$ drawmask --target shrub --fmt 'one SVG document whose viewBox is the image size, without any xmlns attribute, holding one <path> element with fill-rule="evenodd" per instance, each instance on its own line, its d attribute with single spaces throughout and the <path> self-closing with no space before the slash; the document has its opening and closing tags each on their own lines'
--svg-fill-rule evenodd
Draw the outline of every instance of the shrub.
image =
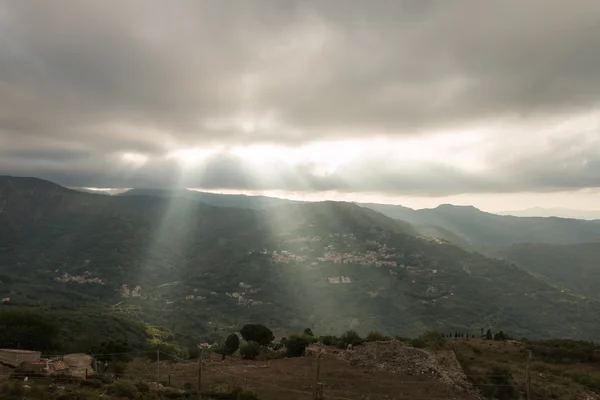
<svg viewBox="0 0 600 400">
<path fill-rule="evenodd" d="M 140 393 L 145 394 L 149 393 L 150 389 L 150 386 L 145 382 L 141 381 L 137 381 L 135 384 L 135 386 Z"/>
<path fill-rule="evenodd" d="M 129 399 L 133 399 L 139 394 L 137 387 L 133 383 L 126 381 L 122 380 L 114 383 L 107 387 L 107 391 L 109 395 L 116 397 L 124 397 Z"/>
<path fill-rule="evenodd" d="M 343 346 L 346 347 L 349 345 L 355 346 L 363 343 L 364 341 L 356 331 L 352 330 L 348 330 L 342 335 L 340 339 Z"/>
<path fill-rule="evenodd" d="M 110 366 L 111 371 L 115 374 L 116 377 L 122 377 L 124 374 L 127 368 L 127 363 L 122 361 L 116 361 L 118 362 L 111 363 Z"/>
<path fill-rule="evenodd" d="M 254 360 L 260 353 L 261 347 L 259 343 L 251 341 L 240 347 L 240 353 L 242 357 L 243 358 L 249 360 Z"/>
<path fill-rule="evenodd" d="M 274 336 L 272 331 L 264 325 L 256 324 L 246 324 L 240 331 L 243 338 L 248 342 L 255 342 L 263 346 L 266 346 L 274 340 Z"/>
<path fill-rule="evenodd" d="M 318 340 L 319 340 L 319 342 L 327 346 L 334 346 L 338 340 L 339 339 L 334 336 L 329 335 L 325 336 L 320 336 Z"/>
<path fill-rule="evenodd" d="M 365 339 L 368 342 L 380 341 L 384 341 L 388 339 L 384 335 L 377 331 L 372 331 L 368 333 Z"/>
<path fill-rule="evenodd" d="M 302 336 L 296 335 L 292 335 L 288 340 L 287 344 L 287 348 L 286 355 L 289 357 L 298 357 L 303 356 L 306 348 L 311 342 L 303 335 Z"/>
<path fill-rule="evenodd" d="M 103 387 L 103 383 L 100 380 L 96 379 L 85 379 L 87 380 L 83 380 L 80 382 L 80 386 L 85 387 L 97 388 L 101 388 Z"/>
</svg>

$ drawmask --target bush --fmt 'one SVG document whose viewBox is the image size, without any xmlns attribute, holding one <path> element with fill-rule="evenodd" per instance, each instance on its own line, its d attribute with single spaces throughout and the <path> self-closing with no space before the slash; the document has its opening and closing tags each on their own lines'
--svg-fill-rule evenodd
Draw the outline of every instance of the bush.
<svg viewBox="0 0 600 400">
<path fill-rule="evenodd" d="M 368 333 L 365 339 L 368 342 L 380 341 L 384 341 L 388 340 L 388 338 L 384 336 L 384 335 L 377 331 L 372 331 Z"/>
<path fill-rule="evenodd" d="M 141 381 L 137 381 L 135 384 L 135 386 L 140 393 L 145 394 L 149 393 L 150 391 L 150 386 L 145 382 Z"/>
<path fill-rule="evenodd" d="M 127 363 L 122 361 L 118 361 L 110 364 L 109 368 L 115 375 L 115 377 L 122 377 L 124 374 L 127 368 Z"/>
<path fill-rule="evenodd" d="M 325 336 L 320 336 L 318 340 L 319 340 L 319 342 L 327 346 L 332 346 L 336 345 L 339 340 L 337 337 L 329 335 Z"/>
<path fill-rule="evenodd" d="M 343 346 L 344 347 L 348 347 L 346 346 L 350 345 L 354 346 L 362 344 L 364 341 L 356 331 L 352 330 L 348 330 L 342 335 L 340 339 Z"/>
<path fill-rule="evenodd" d="M 311 342 L 303 335 L 303 336 L 296 335 L 292 335 L 288 340 L 287 344 L 287 348 L 286 355 L 289 357 L 299 357 L 303 356 L 306 348 Z"/>
<path fill-rule="evenodd" d="M 255 342 L 263 346 L 270 344 L 274 339 L 273 332 L 264 325 L 256 324 L 246 324 L 240 331 L 243 338 L 248 342 Z"/>
<path fill-rule="evenodd" d="M 137 387 L 133 383 L 126 381 L 120 380 L 122 381 L 118 381 L 107 387 L 107 393 L 112 396 L 117 397 L 123 397 L 133 399 L 139 394 Z"/>
<path fill-rule="evenodd" d="M 252 360 L 256 359 L 256 357 L 260 354 L 261 348 L 260 344 L 256 342 L 251 341 L 240 347 L 240 353 L 243 359 Z"/>
<path fill-rule="evenodd" d="M 102 382 L 100 380 L 96 379 L 86 379 L 88 380 L 83 380 L 80 382 L 80 386 L 85 387 L 97 388 L 101 388 L 104 386 Z"/>
</svg>

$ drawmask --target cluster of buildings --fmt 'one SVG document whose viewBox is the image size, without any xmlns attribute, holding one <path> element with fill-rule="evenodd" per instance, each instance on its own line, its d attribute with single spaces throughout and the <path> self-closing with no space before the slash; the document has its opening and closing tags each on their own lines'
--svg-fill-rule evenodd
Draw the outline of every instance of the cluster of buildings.
<svg viewBox="0 0 600 400">
<path fill-rule="evenodd" d="M 395 248 L 388 248 L 385 244 L 381 245 L 376 242 L 367 244 L 378 245 L 377 251 L 370 251 L 360 252 L 356 251 L 348 252 L 336 251 L 334 245 L 327 246 L 322 257 L 318 257 L 309 260 L 307 256 L 295 254 L 290 251 L 285 250 L 272 252 L 272 262 L 277 263 L 305 262 L 309 261 L 313 266 L 322 263 L 347 264 L 356 264 L 373 266 L 378 267 L 387 267 L 394 268 L 398 266 L 397 261 L 398 256 L 395 252 Z M 315 241 L 320 240 L 319 236 L 314 238 L 301 238 L 305 241 L 312 239 Z M 351 235 L 347 235 L 349 240 L 355 238 Z M 304 248 L 304 250 L 310 250 L 310 248 Z"/>
<path fill-rule="evenodd" d="M 105 284 L 101 278 L 93 277 L 91 276 L 91 272 L 87 271 L 82 275 L 72 275 L 65 273 L 61 276 L 55 278 L 55 281 L 62 283 L 72 282 L 74 283 L 83 284 L 88 283 L 104 285 Z"/>
<path fill-rule="evenodd" d="M 347 276 L 341 276 L 337 277 L 330 277 L 328 278 L 328 282 L 331 284 L 338 284 L 342 283 L 343 284 L 347 284 L 352 283 L 351 278 Z"/>
<path fill-rule="evenodd" d="M 239 282 L 239 287 L 243 291 L 230 293 L 226 293 L 227 296 L 237 299 L 238 306 L 253 306 L 263 304 L 263 302 L 254 300 L 246 296 L 250 294 L 256 294 L 260 290 L 252 288 L 252 286 L 243 282 Z"/>
<path fill-rule="evenodd" d="M 124 284 L 121 286 L 120 293 L 121 297 L 134 297 L 141 298 L 142 296 L 142 287 L 138 285 L 139 286 L 136 286 L 132 289 L 128 288 L 128 285 Z"/>
</svg>

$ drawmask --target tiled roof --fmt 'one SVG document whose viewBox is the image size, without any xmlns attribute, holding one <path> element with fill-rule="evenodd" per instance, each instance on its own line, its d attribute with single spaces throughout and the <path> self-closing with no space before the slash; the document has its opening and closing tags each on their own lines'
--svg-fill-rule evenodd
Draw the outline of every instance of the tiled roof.
<svg viewBox="0 0 600 400">
<path fill-rule="evenodd" d="M 38 361 L 34 362 L 27 362 L 27 364 L 32 365 L 46 366 L 47 365 L 56 371 L 64 370 L 68 370 L 70 368 L 65 362 L 61 361 Z"/>
</svg>

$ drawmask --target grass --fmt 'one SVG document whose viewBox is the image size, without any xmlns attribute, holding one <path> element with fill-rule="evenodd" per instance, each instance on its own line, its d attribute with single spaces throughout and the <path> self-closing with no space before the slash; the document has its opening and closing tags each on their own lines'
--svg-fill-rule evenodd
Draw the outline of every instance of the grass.
<svg viewBox="0 0 600 400">
<path fill-rule="evenodd" d="M 526 393 L 526 382 L 527 350 L 544 342 L 501 342 L 478 339 L 463 340 L 458 339 L 448 341 L 448 345 L 453 349 L 461 365 L 473 384 L 479 388 L 484 395 L 493 396 L 499 399 L 518 399 L 519 393 Z M 600 364 L 596 362 L 587 363 L 575 362 L 568 363 L 556 361 L 552 362 L 540 359 L 534 354 L 530 365 L 531 387 L 531 396 L 533 400 L 559 399 L 563 400 L 581 398 L 592 393 L 592 389 L 600 389 Z M 557 348 L 557 352 L 563 352 L 565 347 Z"/>
</svg>

